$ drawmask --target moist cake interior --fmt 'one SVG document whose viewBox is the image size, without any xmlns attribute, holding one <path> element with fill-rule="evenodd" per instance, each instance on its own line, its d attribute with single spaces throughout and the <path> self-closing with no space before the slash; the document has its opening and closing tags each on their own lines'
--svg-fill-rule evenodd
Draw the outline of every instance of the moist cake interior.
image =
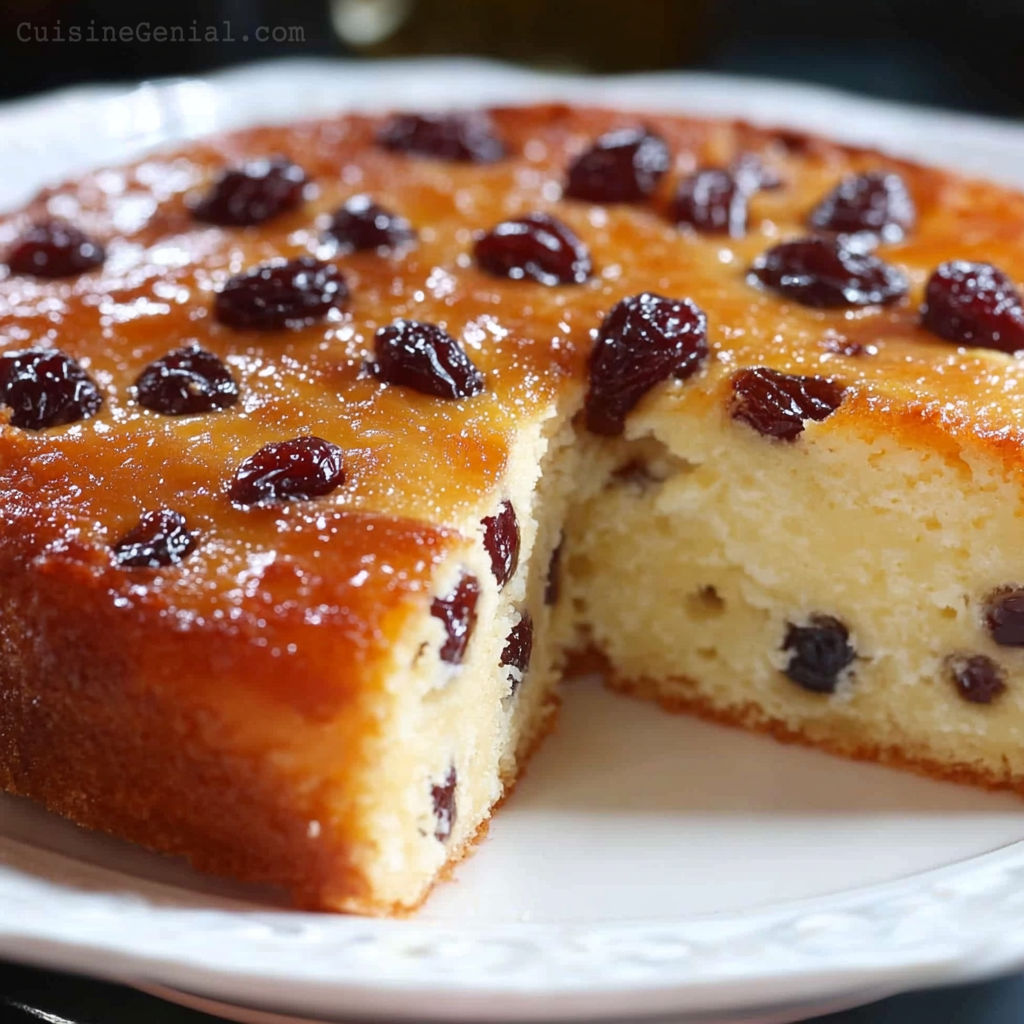
<svg viewBox="0 0 1024 1024">
<path fill-rule="evenodd" d="M 200 869 L 288 886 L 301 906 L 372 913 L 406 913 L 472 845 L 555 720 L 561 679 L 598 663 L 613 688 L 682 711 L 946 778 L 1024 790 L 1024 560 L 1020 449 L 1024 441 L 1024 306 L 1014 283 L 1024 278 L 1024 196 L 877 155 L 787 133 L 677 118 L 541 107 L 483 115 L 352 118 L 243 133 L 52 189 L 0 224 L 6 261 L 0 291 L 0 509 L 0 783 L 80 822 L 189 859 Z"/>
</svg>

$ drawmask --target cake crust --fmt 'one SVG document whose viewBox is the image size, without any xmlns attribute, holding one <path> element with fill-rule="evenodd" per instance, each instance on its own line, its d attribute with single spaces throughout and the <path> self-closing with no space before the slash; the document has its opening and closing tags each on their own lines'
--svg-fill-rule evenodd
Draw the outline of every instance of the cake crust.
<svg viewBox="0 0 1024 1024">
<path fill-rule="evenodd" d="M 915 754 L 899 747 L 875 744 L 853 737 L 817 736 L 782 719 L 769 717 L 760 706 L 753 702 L 737 707 L 724 708 L 697 692 L 692 680 L 678 678 L 669 680 L 676 690 L 692 690 L 688 696 L 664 693 L 666 680 L 627 679 L 617 676 L 603 657 L 583 654 L 581 664 L 602 665 L 607 686 L 614 692 L 645 701 L 652 701 L 667 713 L 693 716 L 715 724 L 738 728 L 768 736 L 779 742 L 821 750 L 847 759 L 890 766 L 940 781 L 976 786 L 994 791 L 1011 791 L 1024 796 L 1024 783 L 1008 771 L 1001 773 L 969 762 L 951 763 Z"/>
</svg>

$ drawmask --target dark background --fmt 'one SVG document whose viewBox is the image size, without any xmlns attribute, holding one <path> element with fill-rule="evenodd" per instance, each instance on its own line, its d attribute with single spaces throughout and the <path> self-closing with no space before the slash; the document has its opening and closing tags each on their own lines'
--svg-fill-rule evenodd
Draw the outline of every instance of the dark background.
<svg viewBox="0 0 1024 1024">
<path fill-rule="evenodd" d="M 25 0 L 1 0 L 0 5 L 0 95 L 12 96 L 82 81 L 180 74 L 276 56 L 470 52 L 585 70 L 644 70 L 662 67 L 689 67 L 775 76 L 841 86 L 869 94 L 1002 115 L 1024 116 L 1024 4 L 1019 0 L 521 0 Z M 144 20 L 155 26 L 220 26 L 225 19 L 232 24 L 232 42 L 25 43 L 18 39 L 18 25 L 54 32 L 57 26 L 133 26 Z M 301 27 L 305 42 L 257 42 L 251 32 L 259 25 Z M 391 13 L 395 31 L 385 30 Z M 347 45 L 336 26 L 350 38 Z"/>
<path fill-rule="evenodd" d="M 62 975 L 0 964 L 0 1020 L 5 1024 L 216 1024 L 215 1018 L 166 1003 L 129 989 Z M 1020 1024 L 1024 1019 L 1024 979 L 1006 979 L 986 984 L 900 996 L 873 1005 L 811 1021 L 806 1024 Z M 607 1021 L 607 1024 L 645 1024 L 637 1020 Z M 649 1024 L 673 1024 L 666 1019 Z M 371 1024 L 365 1018 L 352 1024 Z"/>
<path fill-rule="evenodd" d="M 1012 117 L 1024 117 L 1024 0 L 713 0 L 141 0 L 0 0 L 0 99 L 83 82 L 184 74 L 278 56 L 390 56 L 412 54 L 474 54 L 527 62 L 540 67 L 608 72 L 687 68 L 772 76 L 837 86 L 876 96 Z M 76 1024 L 181 1024 L 208 1019 L 111 986 L 0 964 L 0 1022 L 72 1021 Z M 828 1019 L 830 1024 L 1024 1024 L 1024 979 L 1009 979 L 985 985 L 903 997 Z M 215 27 L 216 41 L 162 43 L 132 39 L 111 43 L 57 41 L 72 32 L 137 26 L 141 22 L 205 33 Z M 257 42 L 256 30 L 259 26 L 300 29 L 302 41 Z"/>
</svg>

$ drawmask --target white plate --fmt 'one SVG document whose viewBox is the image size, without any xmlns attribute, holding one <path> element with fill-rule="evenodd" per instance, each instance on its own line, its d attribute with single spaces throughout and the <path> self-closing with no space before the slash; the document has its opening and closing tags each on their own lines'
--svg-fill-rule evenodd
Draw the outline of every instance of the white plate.
<svg viewBox="0 0 1024 1024">
<path fill-rule="evenodd" d="M 1012 797 L 987 794 L 782 746 L 768 740 L 673 717 L 581 684 L 569 694 L 560 732 L 546 745 L 480 850 L 413 920 L 400 922 L 289 913 L 277 895 L 199 877 L 179 864 L 68 825 L 21 801 L 0 797 L 0 955 L 188 993 L 177 998 L 235 1004 L 235 1019 L 270 1020 L 269 1011 L 294 1016 L 458 1020 L 624 1018 L 670 1013 L 683 1022 L 787 1020 L 922 985 L 971 979 L 1024 964 L 1024 804 Z M 211 78 L 123 90 L 90 88 L 22 102 L 0 111 L 0 205 L 14 204 L 47 179 L 130 157 L 146 147 L 245 123 L 351 108 L 446 105 L 559 97 L 630 106 L 738 115 L 757 121 L 809 128 L 1024 184 L 1024 128 L 871 102 L 802 87 L 680 73 L 610 81 L 550 78 L 473 62 L 366 65 L 303 62 L 253 68 Z"/>
</svg>

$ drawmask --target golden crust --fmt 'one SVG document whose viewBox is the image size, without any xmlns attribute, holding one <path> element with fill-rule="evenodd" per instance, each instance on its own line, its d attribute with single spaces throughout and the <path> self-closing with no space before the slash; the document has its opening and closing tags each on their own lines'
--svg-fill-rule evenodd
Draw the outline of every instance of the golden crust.
<svg viewBox="0 0 1024 1024">
<path fill-rule="evenodd" d="M 355 781 L 375 726 L 372 710 L 393 641 L 428 601 L 434 572 L 462 541 L 457 528 L 488 502 L 506 467 L 514 426 L 560 396 L 580 393 L 592 330 L 619 297 L 648 289 L 693 298 L 708 314 L 714 361 L 689 387 L 711 414 L 721 409 L 725 375 L 738 364 L 838 376 L 851 396 L 825 428 L 894 431 L 908 444 L 938 448 L 957 460 L 965 446 L 994 455 L 1019 480 L 1024 432 L 1024 370 L 1010 357 L 988 351 L 961 352 L 920 329 L 916 311 L 925 277 L 949 258 L 985 259 L 1024 281 L 1024 195 L 812 137 L 737 124 L 550 106 L 493 112 L 513 156 L 489 167 L 445 164 L 387 153 L 372 145 L 378 118 L 350 117 L 235 133 L 46 190 L 24 209 L 0 221 L 0 247 L 41 215 L 64 215 L 105 243 L 109 256 L 104 269 L 56 283 L 0 275 L 0 352 L 51 341 L 86 365 L 105 391 L 105 408 L 92 420 L 35 434 L 0 426 L 0 784 L 81 822 L 190 859 L 199 869 L 288 886 L 300 905 L 379 911 L 350 856 L 360 840 Z M 888 309 L 848 313 L 797 308 L 746 285 L 744 269 L 769 243 L 802 233 L 805 214 L 844 174 L 882 167 L 899 169 L 915 198 L 920 223 L 905 243 L 882 250 L 912 278 L 912 299 Z M 321 216 L 361 191 L 411 219 L 421 244 L 398 260 L 362 253 L 337 259 L 352 289 L 352 306 L 338 319 L 285 335 L 229 331 L 208 315 L 212 291 L 231 273 L 268 259 L 316 251 Z M 466 341 L 489 380 L 488 392 L 471 403 L 438 403 L 359 375 L 376 327 L 400 315 L 437 322 Z M 598 274 L 585 286 L 558 290 L 489 278 L 467 259 L 473 231 L 538 208 L 552 211 L 572 226 L 591 248 Z M 641 122 L 664 135 L 675 166 L 651 206 L 599 208 L 560 200 L 551 191 L 572 155 L 609 128 Z M 224 492 L 235 466 L 264 443 L 309 431 L 345 449 L 347 483 L 327 499 L 280 509 L 234 510 Z M 663 206 L 680 175 L 749 150 L 780 171 L 787 187 L 753 198 L 750 236 L 737 240 L 688 236 L 665 221 Z M 304 167 L 320 190 L 305 206 L 258 229 L 218 229 L 194 224 L 187 203 L 224 165 L 271 154 L 286 154 Z M 161 417 L 134 404 L 129 387 L 143 365 L 192 339 L 229 361 L 244 393 L 239 409 L 205 417 Z M 185 512 L 201 540 L 185 571 L 128 571 L 112 566 L 107 548 L 146 511 L 160 506 Z M 831 352 L 838 337 L 875 346 L 877 355 L 852 357 Z M 779 731 L 750 712 L 736 716 L 752 727 Z M 898 753 L 864 749 L 846 754 L 892 760 Z"/>
</svg>

